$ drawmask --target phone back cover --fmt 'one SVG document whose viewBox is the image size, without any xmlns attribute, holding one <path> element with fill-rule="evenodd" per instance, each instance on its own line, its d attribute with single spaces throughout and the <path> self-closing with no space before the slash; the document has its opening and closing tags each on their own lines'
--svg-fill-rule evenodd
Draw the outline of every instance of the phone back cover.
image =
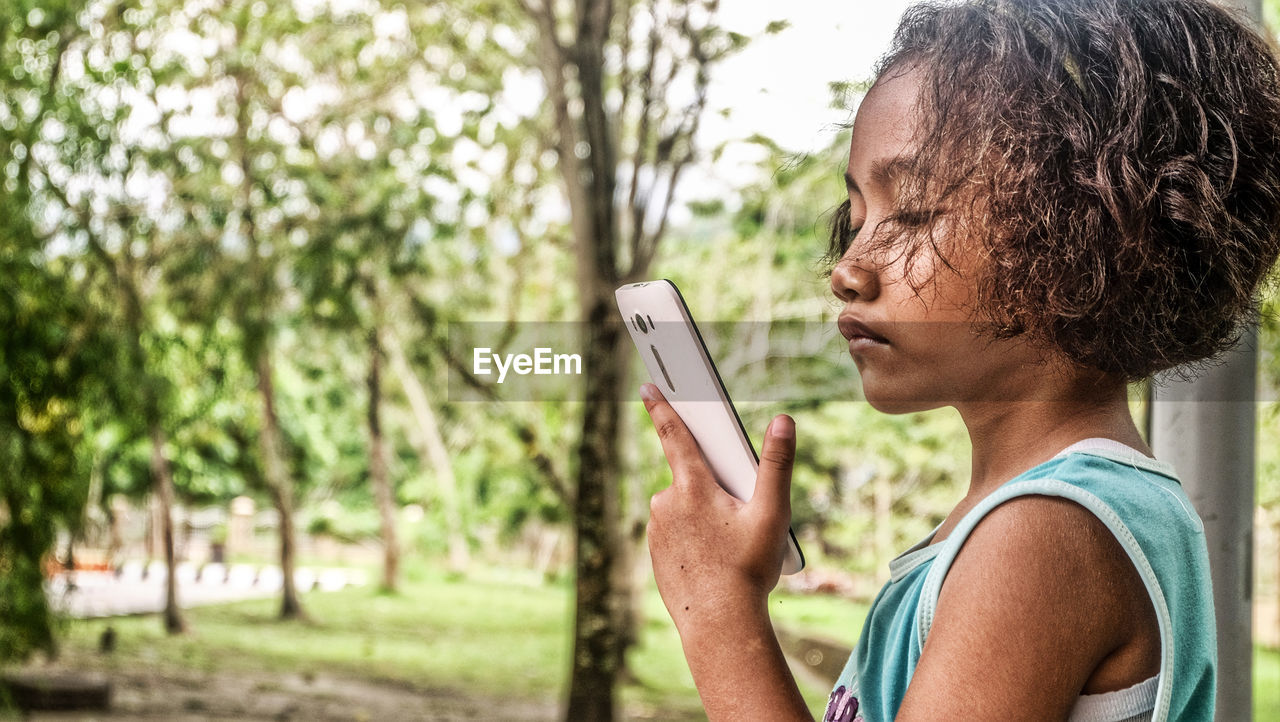
<svg viewBox="0 0 1280 722">
<path fill-rule="evenodd" d="M 650 376 L 692 433 L 719 484 L 737 499 L 749 500 L 753 494 L 758 465 L 756 453 L 740 424 L 687 313 L 677 290 L 670 282 L 657 281 L 625 286 L 617 290 L 615 295 L 625 323 Z M 782 573 L 792 574 L 804 565 L 796 544 L 788 542 L 788 550 Z M 643 332 L 634 318 L 638 313 L 646 322 Z"/>
</svg>

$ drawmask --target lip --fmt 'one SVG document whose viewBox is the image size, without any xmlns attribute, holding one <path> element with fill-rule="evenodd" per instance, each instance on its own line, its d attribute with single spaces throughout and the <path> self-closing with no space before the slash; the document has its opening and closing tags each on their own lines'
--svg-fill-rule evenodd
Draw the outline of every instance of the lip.
<svg viewBox="0 0 1280 722">
<path fill-rule="evenodd" d="M 840 315 L 837 324 L 840 332 L 850 343 L 851 350 L 855 345 L 864 346 L 872 344 L 888 345 L 889 341 L 873 327 L 861 321 L 850 315 Z"/>
</svg>

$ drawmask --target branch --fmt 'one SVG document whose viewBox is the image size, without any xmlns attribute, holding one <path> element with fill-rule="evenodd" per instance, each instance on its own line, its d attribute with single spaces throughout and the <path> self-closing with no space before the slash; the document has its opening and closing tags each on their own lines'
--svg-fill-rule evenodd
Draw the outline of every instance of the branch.
<svg viewBox="0 0 1280 722">
<path fill-rule="evenodd" d="M 554 0 L 542 0 L 541 4 L 537 6 L 533 5 L 531 0 L 517 0 L 523 10 L 538 26 L 540 37 L 548 54 L 543 60 L 552 60 L 556 68 L 562 67 L 567 53 L 566 48 L 560 43 L 557 32 L 557 21 L 554 11 L 553 4 Z M 561 92 L 563 87 L 561 83 Z"/>
<path fill-rule="evenodd" d="M 695 65 L 694 80 L 695 99 L 684 111 L 679 125 L 656 144 L 654 161 L 655 175 L 651 189 L 658 184 L 658 169 L 664 165 L 668 168 L 666 192 L 655 230 L 649 234 L 643 232 L 643 216 L 638 219 L 635 228 L 636 235 L 632 239 L 633 249 L 632 264 L 627 276 L 634 277 L 646 273 L 668 224 L 670 210 L 679 180 L 685 168 L 694 157 L 693 145 L 707 102 L 707 90 L 709 83 L 708 67 L 713 61 L 713 57 L 707 53 L 698 31 L 691 26 L 687 11 L 680 21 L 679 28 L 689 41 L 689 53 Z M 663 87 L 669 84 L 674 74 L 674 70 L 663 83 Z M 717 5 L 713 3 L 710 8 L 713 15 Z M 681 153 L 681 141 L 685 142 Z M 647 201 L 644 210 L 647 216 Z"/>
<path fill-rule="evenodd" d="M 619 87 L 621 95 L 616 122 L 614 123 L 615 135 L 613 139 L 614 147 L 621 149 L 621 135 L 623 124 L 620 120 L 625 117 L 630 102 L 631 86 L 633 80 L 628 59 L 632 50 L 632 39 L 631 26 L 636 0 L 624 0 L 624 9 L 620 16 L 621 40 L 619 47 L 620 58 L 619 77 Z"/>
<path fill-rule="evenodd" d="M 524 445 L 526 453 L 543 476 L 559 500 L 568 508 L 572 508 L 575 496 L 570 485 L 556 467 L 554 461 L 543 449 L 536 425 L 507 414 L 504 419 L 514 433 Z M 443 354 L 447 366 L 457 372 L 467 386 L 478 391 L 489 401 L 502 403 L 493 386 L 478 379 L 461 359 L 457 359 L 446 342 L 437 346 Z M 420 317 L 430 315 L 430 307 L 411 291 L 406 294 L 408 300 Z"/>
<path fill-rule="evenodd" d="M 530 423 L 511 416 L 504 416 L 505 420 L 520 441 L 524 444 L 526 453 L 562 503 L 568 508 L 573 508 L 574 496 L 570 486 L 556 468 L 553 460 L 542 449 L 536 427 Z M 466 384 L 482 393 L 488 400 L 501 402 L 492 386 L 481 381 L 454 355 L 447 345 L 441 346 L 447 365 L 459 373 Z"/>
<path fill-rule="evenodd" d="M 64 189 L 53 181 L 43 163 L 37 160 L 31 162 L 47 181 L 47 187 L 65 208 L 78 218 L 84 231 L 88 246 L 93 255 L 99 258 L 103 266 L 111 276 L 113 282 L 122 293 L 127 293 L 125 289 L 127 285 L 116 259 L 107 251 L 98 236 L 93 230 L 90 213 L 77 205 L 71 203 Z"/>
<path fill-rule="evenodd" d="M 660 240 L 665 233 L 669 218 L 669 213 L 681 173 L 693 156 L 692 151 L 683 156 L 671 166 L 666 193 L 656 229 L 643 240 L 640 252 L 634 259 L 630 274 L 634 275 L 647 273 L 648 268 L 654 257 Z"/>
<path fill-rule="evenodd" d="M 533 6 L 529 0 L 517 0 L 539 27 L 539 60 L 554 116 L 556 131 L 555 148 L 562 166 L 561 173 L 565 180 L 565 191 L 570 207 L 575 239 L 581 241 L 593 235 L 589 215 L 590 201 L 579 180 L 582 176 L 581 163 L 575 152 L 580 136 L 579 129 L 568 111 L 569 101 L 564 79 L 564 69 L 569 52 L 559 41 L 556 29 L 557 23 L 551 0 L 542 0 L 542 6 Z"/>
<path fill-rule="evenodd" d="M 647 211 L 648 193 L 641 195 L 638 190 L 640 171 L 647 159 L 650 114 L 655 97 L 653 80 L 660 38 L 657 30 L 658 22 L 656 10 L 650 6 L 651 26 L 648 39 L 649 53 L 641 78 L 641 107 L 636 147 L 633 155 L 631 180 L 628 196 L 628 208 L 632 217 L 631 252 L 633 270 L 635 266 L 635 259 L 640 252 L 640 244 L 643 237 L 643 221 Z"/>
</svg>

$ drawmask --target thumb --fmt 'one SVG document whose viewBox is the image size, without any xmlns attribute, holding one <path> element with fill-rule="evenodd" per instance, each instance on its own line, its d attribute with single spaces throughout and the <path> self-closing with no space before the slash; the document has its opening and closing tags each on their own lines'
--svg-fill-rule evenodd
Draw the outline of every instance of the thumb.
<svg viewBox="0 0 1280 722">
<path fill-rule="evenodd" d="M 790 488 L 795 451 L 796 437 L 794 420 L 786 415 L 779 415 L 773 419 L 766 433 L 757 476 L 756 484 L 750 504 L 764 514 L 780 516 L 789 523 L 790 513 Z"/>
</svg>

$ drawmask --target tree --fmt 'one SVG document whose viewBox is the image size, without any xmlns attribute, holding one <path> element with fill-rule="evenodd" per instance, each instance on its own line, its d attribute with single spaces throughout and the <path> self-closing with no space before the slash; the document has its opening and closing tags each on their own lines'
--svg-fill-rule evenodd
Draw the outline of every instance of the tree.
<svg viewBox="0 0 1280 722">
<path fill-rule="evenodd" d="M 13 17 L 0 36 L 0 61 L 14 72 L 0 74 L 0 145 L 11 159 L 0 178 L 0 269 L 6 281 L 0 289 L 0 400 L 0 434 L 5 439 L 0 454 L 0 662 L 20 660 L 37 650 L 55 651 L 53 621 L 43 587 L 45 558 L 52 548 L 58 523 L 71 524 L 83 508 L 88 486 L 76 467 L 76 450 L 81 434 L 75 423 L 84 395 L 85 368 L 74 362 L 86 328 L 79 323 L 85 310 L 58 261 L 41 255 L 45 241 L 27 210 L 32 196 L 30 149 L 39 137 L 61 70 L 62 33 L 72 28 L 72 9 L 64 7 L 49 8 L 49 27 L 42 27 L 43 13 L 34 18 L 12 3 L 5 3 L 6 16 Z"/>
<path fill-rule="evenodd" d="M 403 79 L 432 73 L 420 40 L 440 37 L 438 22 L 426 10 L 371 4 L 349 19 L 324 12 L 311 22 L 328 28 L 322 41 L 300 48 L 311 83 L 334 89 L 333 98 L 308 112 L 294 112 L 292 119 L 301 147 L 325 148 L 324 161 L 292 170 L 303 183 L 315 222 L 307 225 L 306 241 L 296 249 L 295 277 L 307 300 L 308 316 L 317 324 L 359 337 L 366 363 L 364 379 L 368 449 L 368 479 L 379 516 L 384 555 L 383 588 L 397 589 L 400 551 L 396 486 L 389 467 L 390 444 L 385 427 L 385 367 L 387 359 L 406 388 L 422 437 L 420 458 L 432 464 L 453 508 L 449 523 L 458 524 L 453 476 L 434 425 L 434 415 L 398 341 L 394 310 L 405 287 L 432 282 L 425 257 L 445 252 L 452 233 L 428 243 L 419 229 L 438 227 L 437 202 L 421 185 L 407 179 L 449 175 L 439 158 L 449 153 L 454 137 L 437 132 L 433 118 Z M 465 541 L 455 525 L 450 534 L 452 559 L 465 560 Z"/>
<path fill-rule="evenodd" d="M 115 335 L 121 352 L 94 374 L 100 383 L 110 384 L 121 417 L 138 421 L 133 430 L 149 439 L 152 488 L 159 501 L 165 560 L 172 571 L 175 562 L 171 508 L 174 492 L 172 470 L 167 454 L 168 422 L 165 410 L 169 386 L 148 346 L 155 336 L 141 276 L 152 270 L 158 254 L 148 242 L 154 222 L 140 207 L 145 203 L 137 186 L 152 175 L 144 155 L 145 143 L 124 138 L 127 109 L 118 99 L 149 81 L 148 68 L 129 62 L 140 57 L 130 22 L 119 13 L 77 15 L 70 7 L 33 8 L 25 17 L 24 38 L 16 39 L 17 58 L 6 53 L 6 61 L 25 68 L 42 66 L 48 72 L 37 75 L 43 86 L 26 88 L 41 100 L 25 119 L 24 136 L 13 145 L 24 159 L 15 178 L 13 220 L 35 234 L 36 246 L 59 272 L 83 275 L 77 292 L 94 306 L 95 333 Z M 185 629 L 176 596 L 176 575 L 167 574 L 164 624 L 171 634 Z M 66 251 L 78 246 L 88 251 L 81 255 Z M 79 529 L 78 514 L 69 528 Z M 11 95 L 20 103 L 22 91 Z M 95 40 L 91 28 L 101 31 Z"/>
<path fill-rule="evenodd" d="M 715 62 L 743 44 L 746 38 L 721 31 L 714 23 L 717 0 L 583 1 L 562 5 L 549 0 L 522 0 L 522 7 L 537 27 L 537 55 L 546 90 L 553 148 L 558 159 L 571 219 L 582 339 L 585 397 L 574 475 L 574 514 L 577 568 L 574 654 L 565 718 L 577 720 L 613 720 L 616 716 L 614 690 L 625 659 L 630 614 L 628 543 L 622 538 L 623 510 L 619 502 L 621 404 L 631 353 L 622 325 L 617 322 L 613 291 L 619 285 L 645 278 L 657 252 L 681 176 L 695 156 L 694 138 L 707 100 L 708 72 Z"/>
<path fill-rule="evenodd" d="M 115 338 L 97 331 L 92 322 L 94 314 L 65 273 L 66 266 L 58 258 L 32 264 L 40 249 L 21 200 L 22 186 L 17 191 L 0 193 L 0 272 L 6 280 L 0 292 L 0 374 L 6 380 L 0 387 L 0 470 L 0 664 L 25 658 L 34 651 L 56 652 L 54 622 L 45 592 L 46 566 L 59 528 L 77 530 L 88 498 L 89 464 L 85 448 L 84 410 L 96 402 L 111 402 L 111 389 L 99 374 L 116 356 Z"/>
<path fill-rule="evenodd" d="M 290 174 L 290 163 L 306 163 L 309 154 L 291 141 L 280 105 L 282 94 L 302 82 L 282 63 L 276 38 L 288 38 L 301 27 L 293 6 L 233 1 L 211 12 L 196 11 L 179 2 L 165 8 L 152 27 L 155 33 L 203 40 L 210 53 L 179 45 L 157 61 L 169 63 L 164 82 L 169 93 L 157 131 L 168 135 L 170 197 L 185 221 L 174 230 L 175 245 L 169 280 L 175 290 L 174 302 L 187 322 L 211 325 L 226 317 L 236 325 L 243 363 L 252 370 L 259 406 L 256 444 L 262 483 L 278 514 L 282 579 L 281 618 L 305 617 L 295 582 L 296 545 L 294 481 L 291 477 L 288 442 L 282 430 L 275 376 L 277 335 L 285 317 L 285 278 L 291 257 L 290 234 L 304 225 L 309 207 Z M 196 108 L 196 100 L 211 101 L 213 114 Z"/>
</svg>

